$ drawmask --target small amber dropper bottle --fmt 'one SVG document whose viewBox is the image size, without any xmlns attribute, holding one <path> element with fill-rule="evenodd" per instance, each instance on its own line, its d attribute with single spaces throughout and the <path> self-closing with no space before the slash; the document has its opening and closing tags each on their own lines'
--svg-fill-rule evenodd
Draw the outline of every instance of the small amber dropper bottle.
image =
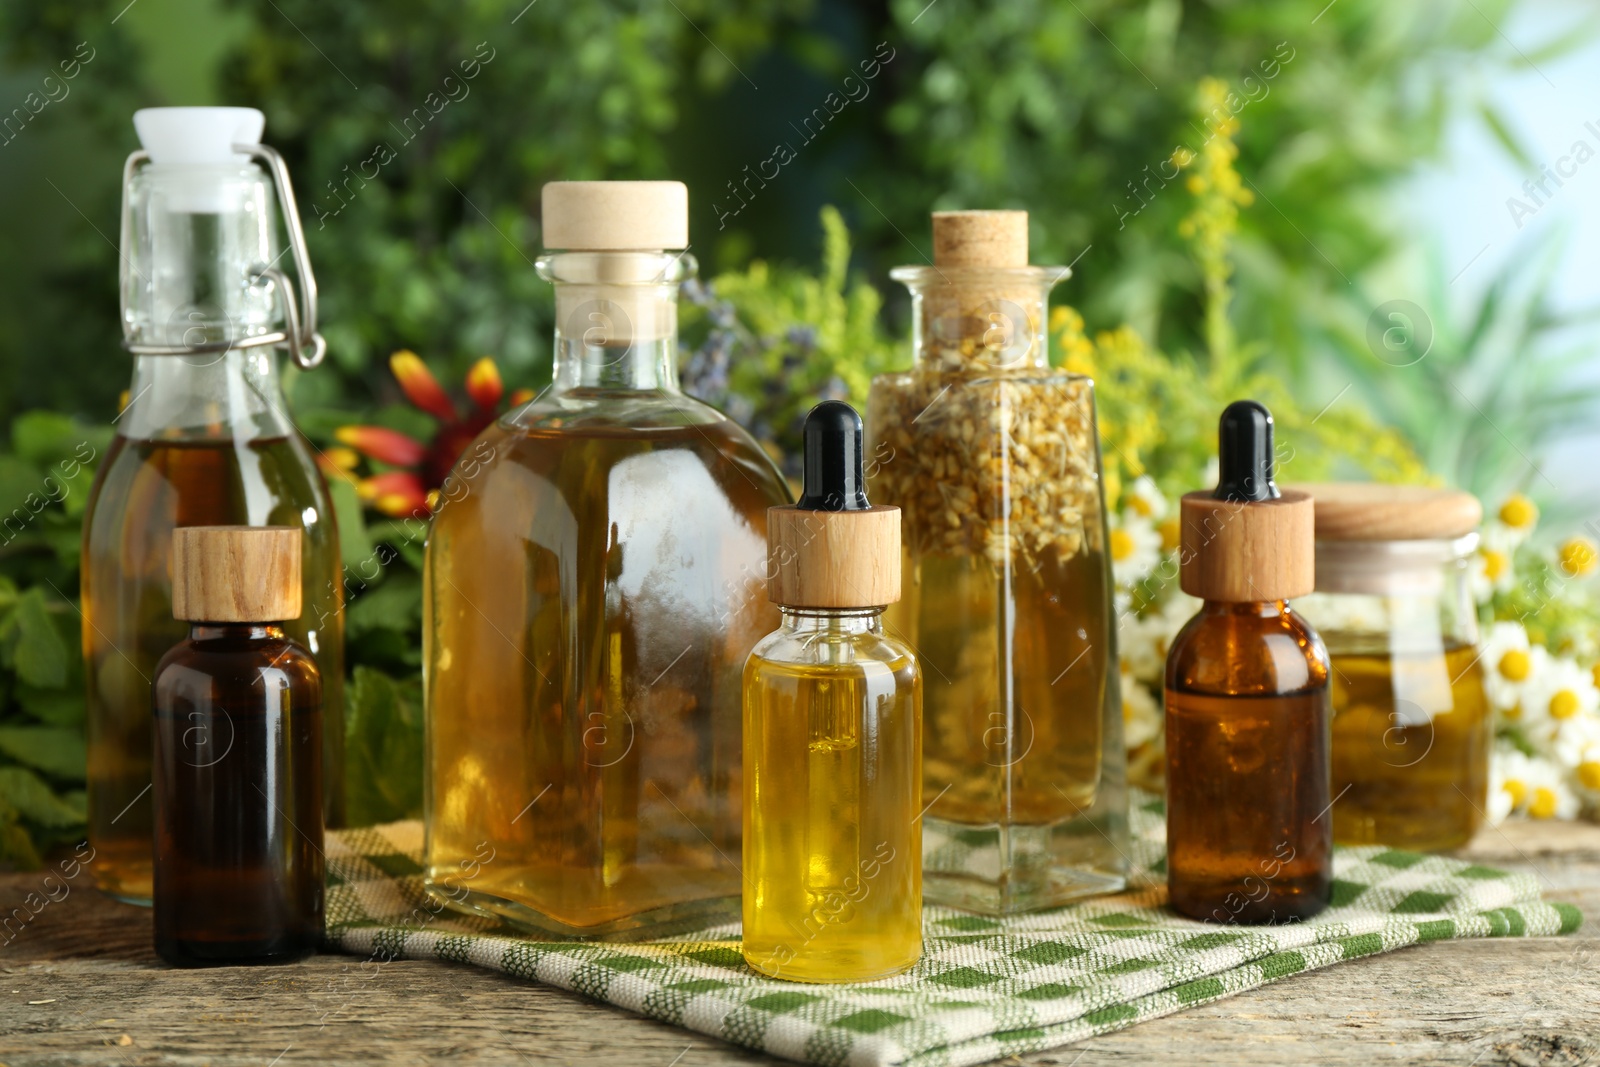
<svg viewBox="0 0 1600 1067">
<path fill-rule="evenodd" d="M 323 935 L 322 708 L 321 678 L 309 652 L 286 637 L 282 624 L 301 615 L 301 529 L 282 527 L 186 527 L 173 531 L 173 615 L 190 623 L 190 634 L 162 658 L 153 680 L 154 919 L 157 954 L 176 967 L 290 962 L 315 952 Z"/>
<path fill-rule="evenodd" d="M 1223 412 L 1219 428 L 1219 485 L 1214 492 L 1193 492 L 1182 497 L 1181 587 L 1205 603 L 1174 639 L 1166 666 L 1167 858 L 1170 902 L 1177 911 L 1205 921 L 1258 924 L 1292 922 L 1314 915 L 1327 904 L 1332 880 L 1329 663 L 1321 638 L 1286 602 L 1314 589 L 1313 503 L 1304 492 L 1280 491 L 1273 480 L 1273 424 L 1267 408 L 1253 401 L 1236 401 Z"/>
<path fill-rule="evenodd" d="M 901 973 L 921 955 L 921 680 L 914 654 L 882 629 L 881 611 L 901 595 L 899 508 L 869 506 L 864 490 L 861 417 L 847 404 L 830 400 L 811 410 L 804 427 L 804 493 L 797 504 L 768 510 L 769 598 L 782 609 L 782 626 L 755 645 L 744 672 L 743 953 L 751 968 L 774 977 L 807 982 L 859 982 Z"/>
</svg>

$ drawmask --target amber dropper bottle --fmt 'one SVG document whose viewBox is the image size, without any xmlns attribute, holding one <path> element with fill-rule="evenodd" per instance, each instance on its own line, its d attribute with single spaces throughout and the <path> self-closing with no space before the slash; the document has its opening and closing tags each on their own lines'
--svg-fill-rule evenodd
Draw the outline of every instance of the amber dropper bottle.
<svg viewBox="0 0 1600 1067">
<path fill-rule="evenodd" d="M 1287 603 L 1314 590 L 1313 503 L 1305 492 L 1279 490 L 1273 479 L 1273 423 L 1267 408 L 1253 401 L 1237 401 L 1224 410 L 1219 425 L 1219 485 L 1214 492 L 1193 492 L 1182 497 L 1181 587 L 1205 603 L 1174 639 L 1166 669 L 1167 849 L 1169 897 L 1173 908 L 1191 917 L 1221 923 L 1266 924 L 1300 921 L 1324 909 L 1332 883 L 1329 660 L 1320 637 Z"/>
<path fill-rule="evenodd" d="M 861 418 L 849 405 L 834 400 L 814 407 L 804 426 L 805 491 L 796 505 L 768 509 L 769 598 L 782 609 L 782 626 L 755 645 L 744 672 L 743 954 L 752 969 L 775 977 L 806 982 L 858 982 L 895 975 L 911 967 L 921 955 L 921 678 L 913 652 L 883 631 L 881 611 L 900 596 L 900 509 L 870 506 L 864 491 Z"/>
<path fill-rule="evenodd" d="M 301 530 L 291 527 L 180 527 L 173 532 L 173 615 L 191 624 L 189 636 L 161 659 L 153 681 L 154 916 L 156 952 L 169 963 L 184 967 L 289 962 L 314 953 L 323 935 L 322 692 L 320 675 L 309 652 L 287 638 L 282 625 L 301 615 Z"/>
</svg>

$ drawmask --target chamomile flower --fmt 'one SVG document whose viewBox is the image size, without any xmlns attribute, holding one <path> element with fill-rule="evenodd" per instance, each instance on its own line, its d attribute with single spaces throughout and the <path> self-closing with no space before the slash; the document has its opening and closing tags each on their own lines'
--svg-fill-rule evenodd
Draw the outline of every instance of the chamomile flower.
<svg viewBox="0 0 1600 1067">
<path fill-rule="evenodd" d="M 1124 497 L 1126 510 L 1157 524 L 1166 517 L 1169 507 L 1168 503 L 1153 479 L 1147 474 L 1136 479 L 1127 489 Z"/>
<path fill-rule="evenodd" d="M 1532 650 L 1529 679 L 1523 685 L 1519 701 L 1520 712 L 1515 718 L 1538 743 L 1550 742 L 1565 725 L 1577 726 L 1600 709 L 1600 689 L 1596 688 L 1592 673 L 1567 657 L 1552 657 L 1540 647 Z"/>
<path fill-rule="evenodd" d="M 1527 799 L 1527 757 L 1520 751 L 1508 745 L 1501 745 L 1496 747 L 1491 756 L 1486 815 L 1489 825 L 1499 825 Z"/>
<path fill-rule="evenodd" d="M 1151 521 L 1136 514 L 1127 514 L 1112 519 L 1109 534 L 1109 547 L 1115 584 L 1123 588 L 1130 588 L 1150 573 L 1161 559 L 1161 536 Z"/>
<path fill-rule="evenodd" d="M 1534 657 L 1525 628 L 1519 622 L 1501 621 L 1493 624 L 1480 646 L 1479 662 L 1483 673 L 1487 695 L 1495 708 L 1507 713 L 1517 709 L 1524 689 L 1534 674 Z"/>
<path fill-rule="evenodd" d="M 1563 780 L 1560 769 L 1550 760 L 1539 757 L 1530 757 L 1515 749 L 1503 748 L 1495 752 L 1491 778 L 1490 817 L 1492 822 L 1497 812 L 1507 810 L 1524 814 L 1537 819 L 1570 819 L 1576 814 L 1579 806 L 1578 798 Z M 1493 789 L 1497 779 L 1499 789 Z"/>
<path fill-rule="evenodd" d="M 1562 572 L 1569 577 L 1576 578 L 1586 577 L 1594 572 L 1600 561 L 1600 552 L 1595 543 L 1584 537 L 1573 537 L 1561 545 L 1557 556 L 1558 564 Z"/>
<path fill-rule="evenodd" d="M 1574 753 L 1572 783 L 1575 789 L 1587 800 L 1591 807 L 1600 807 L 1600 741 L 1579 752 Z"/>
<path fill-rule="evenodd" d="M 1536 526 L 1539 516 L 1539 509 L 1529 498 L 1519 493 L 1514 493 L 1503 502 L 1495 517 L 1515 544 L 1526 540 Z"/>
<path fill-rule="evenodd" d="M 1515 582 L 1513 559 L 1514 542 L 1503 528 L 1496 524 L 1485 528 L 1481 543 L 1469 563 L 1471 590 L 1475 601 L 1481 603 L 1489 600 L 1496 593 L 1510 592 Z"/>
<path fill-rule="evenodd" d="M 1124 669 L 1121 676 L 1121 693 L 1126 747 L 1135 748 L 1154 740 L 1162 731 L 1164 720 L 1163 711 L 1149 687 L 1136 679 Z"/>
</svg>

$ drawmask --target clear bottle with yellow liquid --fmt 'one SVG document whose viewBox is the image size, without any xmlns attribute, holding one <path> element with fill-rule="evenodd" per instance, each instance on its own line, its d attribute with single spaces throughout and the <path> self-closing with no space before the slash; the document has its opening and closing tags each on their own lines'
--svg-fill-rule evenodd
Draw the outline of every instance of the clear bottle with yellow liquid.
<svg viewBox="0 0 1600 1067">
<path fill-rule="evenodd" d="M 174 527 L 232 525 L 293 527 L 303 531 L 303 616 L 284 627 L 288 637 L 311 651 L 324 680 L 324 808 L 330 826 L 343 822 L 343 620 L 341 568 L 334 514 L 310 448 L 287 414 L 275 353 L 285 347 L 303 369 L 317 365 L 325 348 L 316 326 L 316 291 L 286 171 L 278 155 L 260 143 L 263 114 L 249 108 L 157 108 L 138 111 L 133 119 L 144 148 L 128 159 L 124 187 L 122 294 L 125 345 L 136 357 L 128 404 L 115 421 L 116 436 L 98 469 L 84 520 L 81 586 L 87 702 L 89 842 L 95 850 L 94 876 L 100 889 L 129 902 L 150 903 L 152 870 L 151 679 L 162 655 L 189 632 L 171 611 L 171 547 Z M 294 264 L 299 294 L 280 265 L 286 257 Z M 279 216 L 290 241 L 280 254 Z"/>
<path fill-rule="evenodd" d="M 676 366 L 678 285 L 695 271 L 687 240 L 687 192 L 677 182 L 557 182 L 544 188 L 541 275 L 556 285 L 556 327 L 553 384 L 535 399 L 485 431 L 452 472 L 429 538 L 425 579 L 426 883 L 437 897 L 460 909 L 495 915 L 536 931 L 570 937 L 635 936 L 687 928 L 736 912 L 740 889 L 741 671 L 751 648 L 778 620 L 765 598 L 767 508 L 789 502 L 788 487 L 759 445 L 733 421 L 680 391 Z"/>
<path fill-rule="evenodd" d="M 814 408 L 805 424 L 805 491 L 796 505 L 769 511 L 770 597 L 783 611 L 783 625 L 756 645 L 744 670 L 744 877 L 742 951 L 751 968 L 774 977 L 811 982 L 865 982 L 908 970 L 921 955 L 921 679 L 913 652 L 883 631 L 882 607 L 900 596 L 899 509 L 869 506 L 863 487 L 860 418 L 849 405 L 831 400 Z"/>
<path fill-rule="evenodd" d="M 1465 846 L 1485 820 L 1493 720 L 1477 648 L 1477 611 L 1469 586 L 1468 567 L 1477 545 L 1481 505 L 1471 494 L 1455 490 L 1360 483 L 1324 483 L 1301 486 L 1315 498 L 1317 594 L 1301 605 L 1323 635 L 1332 663 L 1332 824 L 1335 842 L 1345 845 L 1381 845 L 1410 850 L 1439 850 Z"/>
<path fill-rule="evenodd" d="M 925 889 L 930 901 L 999 915 L 1023 912 L 1122 887 L 1127 872 L 1125 766 L 1111 585 L 1093 384 L 1086 376 L 1050 368 L 1047 347 L 1048 293 L 1069 270 L 1028 265 L 1026 212 L 974 211 L 933 214 L 934 262 L 890 272 L 912 290 L 914 363 L 910 369 L 873 380 L 868 417 L 872 497 L 902 510 L 903 597 L 885 613 L 885 626 L 915 649 L 924 670 Z"/>
</svg>

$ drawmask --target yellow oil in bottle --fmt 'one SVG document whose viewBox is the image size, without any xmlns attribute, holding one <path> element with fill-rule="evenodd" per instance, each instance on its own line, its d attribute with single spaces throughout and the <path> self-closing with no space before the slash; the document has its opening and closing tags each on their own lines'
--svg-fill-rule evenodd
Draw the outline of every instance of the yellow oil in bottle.
<svg viewBox="0 0 1600 1067">
<path fill-rule="evenodd" d="M 879 637 L 876 645 L 893 647 L 898 654 L 888 661 L 856 655 L 850 663 L 801 664 L 765 658 L 759 646 L 745 669 L 745 772 L 748 777 L 744 838 L 743 955 L 754 969 L 782 979 L 816 982 L 861 982 L 902 972 L 914 964 L 921 953 L 921 801 L 918 787 L 920 691 L 912 658 Z"/>
<path fill-rule="evenodd" d="M 1475 648 L 1455 641 L 1431 651 L 1390 651 L 1382 638 L 1363 640 L 1334 632 L 1326 636 L 1332 662 L 1332 762 L 1333 830 L 1336 842 L 1343 845 L 1379 844 L 1412 850 L 1436 850 L 1463 846 L 1480 827 L 1486 805 L 1491 719 Z"/>
<path fill-rule="evenodd" d="M 1067 559 L 1045 558 L 1036 569 L 999 571 L 985 556 L 905 554 L 904 599 L 884 613 L 888 629 L 913 641 L 923 661 L 926 691 L 924 800 L 933 816 L 964 824 L 1048 824 L 1076 816 L 1092 805 L 1100 775 L 1106 658 L 1092 653 L 1105 639 L 1107 609 L 1103 559 L 1099 551 L 1085 550 Z"/>
<path fill-rule="evenodd" d="M 121 899 L 147 903 L 151 897 L 152 838 L 151 773 L 151 679 L 160 657 L 188 634 L 189 624 L 172 619 L 170 558 L 173 527 L 200 525 L 303 525 L 303 616 L 284 627 L 291 639 L 312 651 L 323 676 L 325 807 L 330 825 L 343 823 L 343 684 L 342 586 L 337 537 L 323 487 L 303 446 L 282 436 L 238 444 L 230 440 L 182 439 L 133 440 L 118 436 L 102 461 L 83 530 L 82 600 L 87 705 L 89 839 L 97 854 L 93 869 L 97 887 Z"/>
<path fill-rule="evenodd" d="M 692 919 L 739 894 L 741 670 L 750 649 L 779 619 L 757 590 L 765 579 L 766 508 L 788 500 L 788 489 L 758 446 L 734 424 L 693 403 L 628 398 L 615 401 L 635 424 L 546 418 L 531 428 L 508 424 L 491 428 L 468 453 L 430 533 L 426 583 L 425 655 L 428 714 L 426 874 L 431 887 L 465 906 L 565 936 L 597 936 Z M 676 424 L 641 427 L 661 409 Z M 684 426 L 685 410 L 707 421 Z"/>
</svg>

